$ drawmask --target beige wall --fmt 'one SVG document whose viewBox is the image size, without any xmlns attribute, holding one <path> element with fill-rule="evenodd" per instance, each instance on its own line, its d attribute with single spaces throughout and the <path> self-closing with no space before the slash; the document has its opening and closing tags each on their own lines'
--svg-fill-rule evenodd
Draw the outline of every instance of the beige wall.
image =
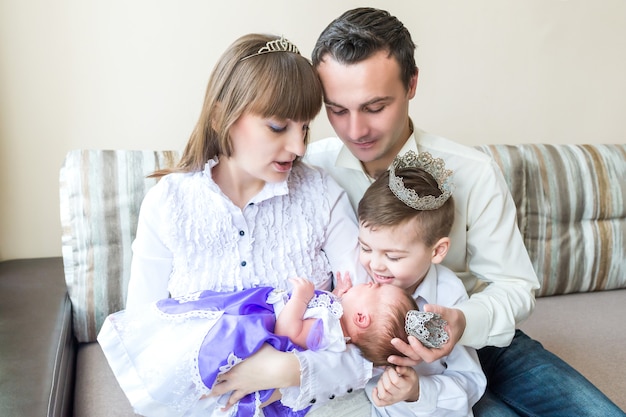
<svg viewBox="0 0 626 417">
<path fill-rule="evenodd" d="M 287 35 L 308 56 L 319 32 L 333 17 L 364 2 L 341 0 L 294 1 L 288 0 L 175 1 L 155 0 L 0 0 L 0 260 L 60 255 L 60 232 L 58 201 L 58 170 L 67 151 L 74 148 L 182 149 L 197 117 L 209 71 L 219 54 L 234 39 L 245 32 L 259 31 Z M 411 109 L 415 122 L 424 128 L 467 144 L 540 142 L 567 143 L 626 143 L 626 0 L 581 1 L 549 0 L 399 0 L 369 1 L 372 6 L 385 8 L 401 18 L 411 31 L 418 46 L 417 59 L 420 70 L 418 92 Z M 313 137 L 329 136 L 332 132 L 323 113 L 313 125 Z"/>
</svg>

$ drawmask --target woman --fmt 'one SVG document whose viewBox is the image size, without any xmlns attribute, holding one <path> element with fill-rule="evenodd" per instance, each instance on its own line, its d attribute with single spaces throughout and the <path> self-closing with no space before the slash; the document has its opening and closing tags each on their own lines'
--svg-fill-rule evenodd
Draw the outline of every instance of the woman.
<svg viewBox="0 0 626 417">
<path fill-rule="evenodd" d="M 348 271 L 356 284 L 366 280 L 364 270 L 357 268 L 357 223 L 345 192 L 325 173 L 300 163 L 308 138 L 309 122 L 320 112 L 322 101 L 321 85 L 313 68 L 292 43 L 282 38 L 251 34 L 236 40 L 220 58 L 210 77 L 200 117 L 176 168 L 153 173 L 161 180 L 147 194 L 141 206 L 133 255 L 126 310 L 143 309 L 150 303 L 169 296 L 176 297 L 199 290 L 233 291 L 260 286 L 289 289 L 289 278 L 298 276 L 310 279 L 318 290 L 331 290 L 334 271 Z M 357 378 L 362 387 L 371 374 L 371 365 L 364 365 L 357 351 L 346 354 L 332 353 L 355 363 L 356 374 L 338 377 L 336 386 L 323 385 L 306 371 L 308 361 L 330 361 L 324 352 L 282 353 L 266 345 L 248 360 L 264 366 L 266 371 L 241 380 L 250 386 L 230 385 L 228 379 L 220 385 L 234 392 L 229 403 L 233 403 L 249 392 L 267 388 L 295 387 L 283 392 L 283 402 L 298 410 L 310 405 L 311 396 L 346 389 Z M 180 404 L 181 416 L 188 405 Z M 180 379 L 188 384 L 193 377 Z"/>
</svg>

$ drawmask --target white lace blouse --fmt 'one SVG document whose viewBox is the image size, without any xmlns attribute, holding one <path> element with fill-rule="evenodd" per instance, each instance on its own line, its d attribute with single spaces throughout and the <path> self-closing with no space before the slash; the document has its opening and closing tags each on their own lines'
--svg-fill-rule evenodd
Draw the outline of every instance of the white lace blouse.
<svg viewBox="0 0 626 417">
<path fill-rule="evenodd" d="M 309 278 L 319 289 L 330 290 L 333 272 L 350 271 L 356 282 L 365 278 L 361 268 L 357 268 L 357 244 L 358 226 L 345 192 L 327 175 L 319 170 L 302 164 L 295 166 L 287 181 L 280 183 L 269 183 L 241 210 L 224 195 L 211 177 L 211 169 L 218 162 L 211 159 L 203 172 L 166 175 L 147 193 L 140 211 L 136 238 L 133 244 L 133 259 L 126 308 L 130 309 L 147 302 L 200 290 L 231 291 L 263 285 L 288 290 L 288 278 L 297 276 Z"/>
<path fill-rule="evenodd" d="M 145 304 L 170 296 L 178 296 L 200 290 L 230 291 L 264 285 L 282 289 L 289 289 L 288 277 L 300 276 L 313 280 L 317 289 L 330 290 L 334 272 L 350 272 L 354 283 L 366 282 L 366 273 L 358 263 L 358 227 L 354 213 L 346 194 L 329 175 L 316 168 L 303 164 L 296 165 L 285 182 L 268 184 L 242 209 L 234 205 L 221 191 L 211 176 L 211 169 L 219 162 L 210 160 L 202 172 L 169 174 L 161 179 L 147 194 L 141 206 L 133 251 L 126 309 L 143 308 Z M 301 365 L 301 387 L 283 390 L 291 408 L 302 408 L 315 398 L 323 403 L 329 392 L 338 394 L 353 387 L 362 387 L 371 375 L 371 365 L 363 360 L 358 352 L 348 348 L 348 352 L 319 355 L 315 352 L 298 354 Z M 335 363 L 343 363 L 345 372 L 337 373 L 328 384 Z M 322 374 L 312 369 L 325 369 Z"/>
</svg>

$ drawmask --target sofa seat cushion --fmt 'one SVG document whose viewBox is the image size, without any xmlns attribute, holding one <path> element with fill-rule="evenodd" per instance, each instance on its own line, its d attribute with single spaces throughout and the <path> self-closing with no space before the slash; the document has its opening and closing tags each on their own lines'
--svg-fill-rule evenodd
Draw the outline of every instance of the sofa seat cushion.
<svg viewBox="0 0 626 417">
<path fill-rule="evenodd" d="M 74 417 L 136 417 L 128 400 L 116 380 L 112 371 L 109 366 L 100 346 L 97 342 L 79 344 L 77 356 L 76 383 L 74 406 Z"/>
<path fill-rule="evenodd" d="M 61 258 L 40 258 L 5 261 L 0 263 L 0 416 L 70 416 L 74 383 L 75 343 L 72 337 L 71 320 L 71 306 L 66 289 Z"/>
<path fill-rule="evenodd" d="M 626 331 L 624 331 L 624 319 L 626 315 L 626 290 L 617 290 L 544 297 L 537 299 L 535 310 L 528 320 L 521 325 L 521 329 L 534 339 L 542 343 L 546 349 L 558 356 L 581 373 L 622 409 L 626 411 L 626 381 L 623 370 L 626 362 Z"/>
</svg>

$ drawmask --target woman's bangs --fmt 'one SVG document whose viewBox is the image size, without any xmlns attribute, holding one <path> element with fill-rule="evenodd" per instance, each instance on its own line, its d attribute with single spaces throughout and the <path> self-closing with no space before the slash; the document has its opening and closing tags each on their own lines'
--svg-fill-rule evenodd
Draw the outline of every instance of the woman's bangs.
<svg viewBox="0 0 626 417">
<path fill-rule="evenodd" d="M 267 59 L 269 65 L 260 71 L 260 77 L 255 80 L 258 88 L 252 103 L 247 110 L 265 117 L 275 117 L 299 121 L 305 121 L 314 119 L 322 108 L 322 89 L 319 79 L 309 63 L 301 57 L 291 56 L 279 56 L 278 59 Z M 279 53 L 273 53 L 267 55 L 279 55 Z"/>
</svg>

